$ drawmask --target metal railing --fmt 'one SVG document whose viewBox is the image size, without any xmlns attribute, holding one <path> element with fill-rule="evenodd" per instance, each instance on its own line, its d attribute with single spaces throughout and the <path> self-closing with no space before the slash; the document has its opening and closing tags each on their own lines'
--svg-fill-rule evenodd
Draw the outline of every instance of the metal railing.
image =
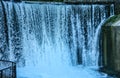
<svg viewBox="0 0 120 78">
<path fill-rule="evenodd" d="M 16 63 L 12 62 L 13 61 L 0 60 L 0 78 L 16 78 Z"/>
</svg>

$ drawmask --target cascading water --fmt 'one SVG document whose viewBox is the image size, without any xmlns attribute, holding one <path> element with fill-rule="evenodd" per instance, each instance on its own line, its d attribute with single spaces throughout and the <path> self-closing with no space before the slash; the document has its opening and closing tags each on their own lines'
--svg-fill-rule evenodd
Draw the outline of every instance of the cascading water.
<svg viewBox="0 0 120 78">
<path fill-rule="evenodd" d="M 0 20 L 0 38 L 5 38 L 0 41 L 1 45 L 0 46 L 1 56 L 4 56 L 5 54 L 9 54 L 9 56 L 5 56 L 10 60 L 18 62 L 18 66 L 30 67 L 30 69 L 24 71 L 29 71 L 33 67 L 37 67 L 38 70 L 43 70 L 47 69 L 58 68 L 58 71 L 60 71 L 61 67 L 64 69 L 64 67 L 77 66 L 77 65 L 90 66 L 94 66 L 98 67 L 99 55 L 99 45 L 98 39 L 99 41 L 98 35 L 100 27 L 100 23 L 114 13 L 113 10 L 113 5 L 76 5 L 54 4 L 38 4 L 18 3 L 4 2 L 4 8 L 6 9 L 1 8 L 3 6 L 0 6 L 0 9 L 1 13 L 4 9 L 5 12 L 5 13 L 0 14 L 0 19 L 1 19 L 5 18 L 3 17 L 5 14 L 6 18 L 7 29 L 7 33 L 5 33 L 4 21 Z M 80 78 L 80 76 L 83 76 L 82 78 L 86 78 L 87 77 L 83 77 L 87 75 L 90 77 L 88 78 L 97 78 L 88 75 L 89 74 L 78 75 L 82 72 L 76 72 L 78 73 L 70 77 L 69 78 L 73 78 L 73 76 L 77 75 L 79 76 L 75 78 Z M 3 45 L 9 46 L 5 52 L 4 54 L 1 50 L 1 49 L 5 46 Z M 38 78 L 52 78 L 54 77 L 43 77 L 39 76 Z M 62 76 L 58 77 L 59 76 L 55 77 L 54 78 L 63 78 Z M 8 35 L 8 42 L 7 39 L 6 34 Z M 1 57 L 1 59 L 4 59 L 4 57 Z M 64 78 L 68 78 L 66 75 Z M 34 76 L 32 77 L 30 78 L 34 78 Z M 83 73 L 83 70 L 79 70 L 82 71 Z"/>
</svg>

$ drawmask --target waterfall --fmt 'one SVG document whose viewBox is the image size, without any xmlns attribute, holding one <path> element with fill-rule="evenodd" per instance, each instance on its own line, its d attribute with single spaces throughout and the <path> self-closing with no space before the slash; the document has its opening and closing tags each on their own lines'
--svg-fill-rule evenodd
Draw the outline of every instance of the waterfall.
<svg viewBox="0 0 120 78">
<path fill-rule="evenodd" d="M 99 37 L 99 33 L 101 26 L 102 22 L 110 16 L 114 14 L 114 6 L 113 4 L 109 5 L 105 4 L 96 4 L 92 5 L 88 4 L 74 5 L 70 5 L 59 3 L 51 4 L 45 3 L 47 4 L 37 3 L 36 4 L 24 3 L 25 2 L 20 3 L 4 2 L 4 6 L 0 5 L 0 13 L 1 11 L 0 18 L 0 59 L 9 59 L 9 60 L 17 62 L 18 66 L 27 67 L 31 67 L 48 68 L 57 67 L 57 68 L 61 67 L 76 66 L 80 65 L 87 66 L 92 66 L 99 67 L 100 56 Z M 90 77 L 88 78 L 92 78 L 94 77 Z"/>
</svg>

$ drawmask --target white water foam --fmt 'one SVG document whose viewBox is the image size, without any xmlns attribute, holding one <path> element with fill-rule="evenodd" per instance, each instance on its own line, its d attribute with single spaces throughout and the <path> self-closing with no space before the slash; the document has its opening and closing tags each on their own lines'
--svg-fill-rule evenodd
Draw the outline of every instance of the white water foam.
<svg viewBox="0 0 120 78">
<path fill-rule="evenodd" d="M 91 70 L 93 69 L 82 67 L 84 66 L 81 66 L 77 67 L 61 67 L 57 68 L 59 67 L 55 68 L 57 67 L 52 68 L 52 69 L 48 67 L 49 68 L 39 68 L 33 67 L 35 68 L 30 67 L 24 68 L 20 68 L 18 69 L 19 73 L 17 75 L 18 77 L 16 78 L 107 78 L 107 74 L 101 73 L 100 73 L 96 70 Z"/>
</svg>

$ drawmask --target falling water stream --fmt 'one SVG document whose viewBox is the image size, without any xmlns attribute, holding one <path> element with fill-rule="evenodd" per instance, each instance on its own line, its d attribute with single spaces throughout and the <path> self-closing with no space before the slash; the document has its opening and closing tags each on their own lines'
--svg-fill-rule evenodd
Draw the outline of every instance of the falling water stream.
<svg viewBox="0 0 120 78">
<path fill-rule="evenodd" d="M 105 4 L 106 5 L 100 4 L 93 4 L 70 5 L 62 3 L 27 3 L 23 2 L 21 3 L 3 2 L 3 6 L 2 7 L 0 3 L 0 13 L 1 11 L 0 18 L 0 58 L 3 59 L 9 59 L 9 60 L 17 62 L 18 66 L 17 73 L 18 78 L 107 78 L 106 74 L 99 73 L 96 68 L 98 68 L 101 64 L 100 59 L 99 34 L 101 26 L 104 20 L 108 18 L 110 16 L 114 14 L 114 8 L 113 4 L 109 5 Z"/>
</svg>

